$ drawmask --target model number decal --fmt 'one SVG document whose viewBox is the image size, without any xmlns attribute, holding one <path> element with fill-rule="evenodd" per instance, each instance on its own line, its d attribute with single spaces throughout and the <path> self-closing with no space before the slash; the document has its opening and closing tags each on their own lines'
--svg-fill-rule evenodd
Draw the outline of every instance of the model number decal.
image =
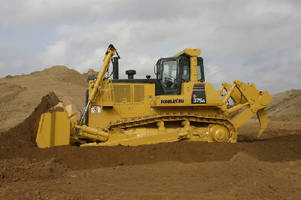
<svg viewBox="0 0 301 200">
<path fill-rule="evenodd" d="M 193 91 L 192 94 L 191 100 L 191 104 L 206 104 L 206 96 L 205 91 Z"/>
<path fill-rule="evenodd" d="M 206 103 L 206 99 L 202 97 L 195 97 L 195 95 L 192 99 L 192 104 L 202 104 Z"/>
<path fill-rule="evenodd" d="M 161 104 L 171 104 L 184 103 L 184 99 L 168 99 L 164 100 L 161 100 Z"/>
</svg>

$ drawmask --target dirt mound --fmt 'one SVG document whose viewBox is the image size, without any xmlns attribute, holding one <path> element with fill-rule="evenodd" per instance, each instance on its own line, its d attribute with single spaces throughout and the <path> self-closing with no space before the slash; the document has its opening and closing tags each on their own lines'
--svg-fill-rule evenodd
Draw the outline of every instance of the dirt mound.
<svg viewBox="0 0 301 200">
<path fill-rule="evenodd" d="M 69 69 L 68 67 L 61 65 L 56 65 L 58 66 L 53 66 L 44 70 L 41 73 L 40 71 L 40 75 L 47 75 L 49 79 L 55 80 L 59 82 L 68 82 L 69 84 L 80 85 L 85 85 L 87 88 L 87 83 L 85 79 L 84 80 L 83 75 L 76 71 L 77 70 Z"/>
<path fill-rule="evenodd" d="M 39 120 L 41 114 L 48 111 L 52 107 L 58 103 L 59 101 L 57 97 L 54 93 L 50 93 L 43 97 L 40 104 L 38 105 L 29 117 L 22 122 L 22 123 L 6 132 L 5 132 L 0 135 L 0 147 L 1 149 L 0 154 L 0 158 L 7 156 L 11 154 L 18 155 L 19 152 L 24 152 L 27 148 L 31 149 L 35 148 L 35 138 L 38 127 Z"/>
<path fill-rule="evenodd" d="M 267 110 L 270 118 L 275 120 L 288 121 L 301 121 L 301 90 L 292 89 L 275 95 L 271 103 L 268 107 Z"/>
<path fill-rule="evenodd" d="M 88 76 L 92 75 L 96 77 L 97 77 L 98 73 L 98 72 L 90 68 L 88 71 L 88 72 L 82 74 L 85 78 L 87 81 L 88 77 Z"/>
<path fill-rule="evenodd" d="M 85 93 L 88 85 L 87 82 L 87 77 L 74 70 L 70 69 L 65 66 L 53 66 L 53 67 L 37 72 L 25 75 L 14 76 L 10 76 L 0 79 L 0 123 L 1 125 L 0 132 L 7 130 L 19 124 L 30 115 L 32 111 L 39 103 L 42 97 L 50 92 L 54 91 L 59 98 L 61 100 L 67 105 L 72 103 L 74 112 L 79 112 L 83 108 L 85 99 Z"/>
</svg>

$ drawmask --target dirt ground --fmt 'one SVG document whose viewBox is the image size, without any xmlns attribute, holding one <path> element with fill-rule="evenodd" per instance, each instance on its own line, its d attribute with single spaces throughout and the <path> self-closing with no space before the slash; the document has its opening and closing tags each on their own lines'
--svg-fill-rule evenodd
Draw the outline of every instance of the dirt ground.
<svg viewBox="0 0 301 200">
<path fill-rule="evenodd" d="M 69 146 L 46 149 L 37 149 L 34 140 L 40 114 L 44 112 L 57 103 L 58 99 L 53 92 L 44 97 L 39 105 L 26 120 L 17 126 L 0 134 L 0 199 L 215 199 L 301 199 L 301 122 L 272 121 L 262 139 L 256 139 L 252 136 L 256 134 L 257 128 L 256 120 L 252 120 L 240 129 L 241 135 L 239 143 L 233 144 L 194 142 L 186 142 L 166 143 L 133 147 L 120 146 L 114 147 L 83 147 Z"/>
</svg>

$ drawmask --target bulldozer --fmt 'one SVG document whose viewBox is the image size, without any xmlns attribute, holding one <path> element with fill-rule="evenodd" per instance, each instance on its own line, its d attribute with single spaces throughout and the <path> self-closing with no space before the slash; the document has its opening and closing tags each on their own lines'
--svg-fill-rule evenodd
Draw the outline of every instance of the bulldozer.
<svg viewBox="0 0 301 200">
<path fill-rule="evenodd" d="M 195 141 L 236 143 L 238 136 L 238 128 L 255 115 L 257 115 L 260 125 L 259 131 L 257 136 L 260 137 L 267 126 L 268 122 L 267 114 L 264 109 L 271 101 L 273 96 L 266 91 L 257 90 L 253 83 L 246 83 L 236 80 L 232 84 L 224 83 L 220 89 L 216 90 L 212 84 L 205 81 L 204 67 L 200 49 L 185 49 L 171 57 L 159 59 L 154 67 L 155 79 L 148 74 L 145 79 L 135 79 L 136 70 L 126 70 L 127 79 L 119 79 L 119 61 L 120 57 L 114 45 L 109 45 L 105 54 L 101 68 L 97 76 L 89 78 L 89 87 L 87 94 L 86 104 L 78 120 L 77 114 L 72 112 L 72 106 L 57 105 L 62 109 L 55 109 L 41 115 L 36 139 L 37 147 L 42 148 L 65 145 L 94 146 L 111 146 L 118 145 L 133 146 L 186 140 Z M 112 73 L 108 74 L 110 66 L 112 66 Z"/>
</svg>

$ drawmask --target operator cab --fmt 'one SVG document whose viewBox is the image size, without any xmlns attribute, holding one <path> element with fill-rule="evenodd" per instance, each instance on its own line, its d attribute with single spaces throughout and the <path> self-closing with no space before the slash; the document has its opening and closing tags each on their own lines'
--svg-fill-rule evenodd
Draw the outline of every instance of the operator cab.
<svg viewBox="0 0 301 200">
<path fill-rule="evenodd" d="M 185 54 L 180 55 L 175 57 L 164 58 L 160 58 L 157 62 L 156 67 L 155 65 L 156 73 L 155 71 L 156 78 L 151 79 L 149 75 L 146 76 L 146 79 L 135 79 L 134 76 L 136 74 L 136 70 L 127 70 L 126 73 L 128 75 L 128 79 L 119 79 L 119 69 L 118 58 L 112 58 L 113 68 L 113 78 L 112 83 L 146 83 L 155 84 L 155 96 L 162 95 L 181 95 L 181 86 L 183 82 L 188 82 L 191 80 L 190 57 Z M 197 80 L 203 82 L 205 81 L 203 61 L 203 57 L 197 57 Z"/>
<path fill-rule="evenodd" d="M 190 58 L 187 56 L 183 55 L 178 57 L 163 58 L 159 59 L 156 65 L 157 71 L 156 70 L 156 75 L 157 79 L 161 86 L 160 90 L 156 89 L 156 95 L 177 95 L 181 94 L 181 83 L 190 81 Z M 197 74 L 198 80 L 204 82 L 205 80 L 203 63 L 203 59 L 199 56 L 197 59 Z"/>
</svg>

